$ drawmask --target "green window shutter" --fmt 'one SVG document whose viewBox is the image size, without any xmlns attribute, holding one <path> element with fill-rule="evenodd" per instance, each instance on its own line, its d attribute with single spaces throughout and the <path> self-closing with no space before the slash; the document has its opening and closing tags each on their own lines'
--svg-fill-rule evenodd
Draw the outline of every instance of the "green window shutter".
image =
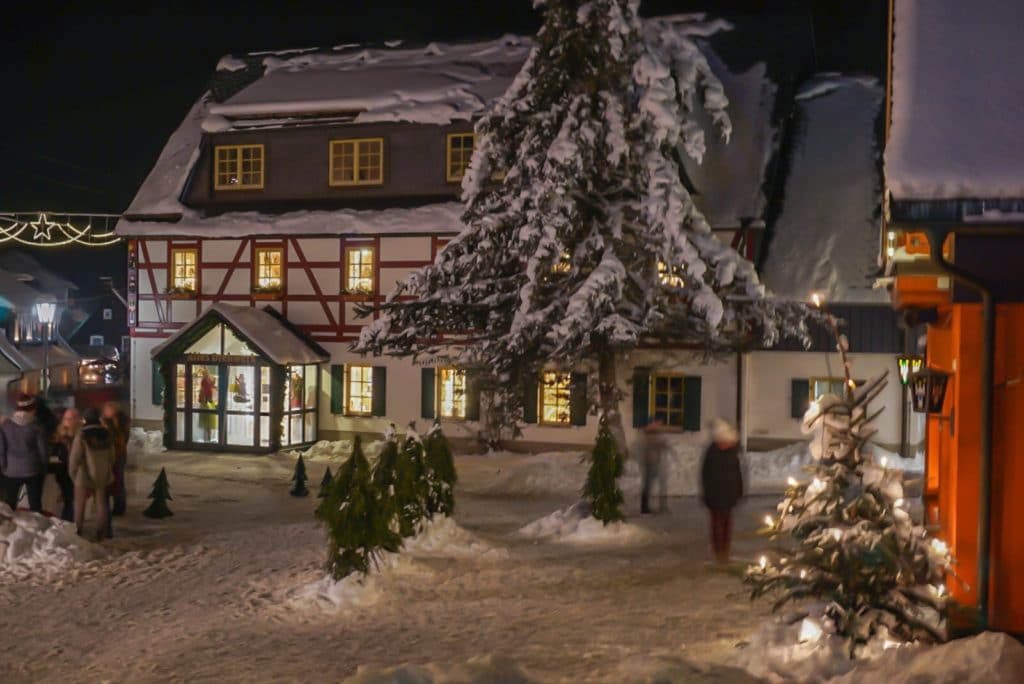
<svg viewBox="0 0 1024 684">
<path fill-rule="evenodd" d="M 163 396 L 165 384 L 161 366 L 158 362 L 151 361 L 152 379 L 151 383 L 152 395 L 152 405 L 162 405 L 163 401 Z"/>
<path fill-rule="evenodd" d="M 701 427 L 701 407 L 702 399 L 701 394 L 702 380 L 700 376 L 688 376 L 684 377 L 683 398 L 683 429 L 689 431 L 700 431 Z"/>
<path fill-rule="evenodd" d="M 480 421 L 480 408 L 481 394 L 480 385 L 481 383 L 479 374 L 471 371 L 467 371 L 466 376 L 466 419 L 472 421 Z"/>
<path fill-rule="evenodd" d="M 638 428 L 642 428 L 646 426 L 649 420 L 649 412 L 650 368 L 638 367 L 633 370 L 633 387 L 632 391 L 633 403 L 633 427 Z"/>
<path fill-rule="evenodd" d="M 435 368 L 421 368 L 421 417 L 427 419 L 431 419 L 435 418 Z"/>
<path fill-rule="evenodd" d="M 802 419 L 809 406 L 810 383 L 808 379 L 791 379 L 791 418 Z"/>
<path fill-rule="evenodd" d="M 587 388 L 587 373 L 572 373 L 570 381 L 570 421 L 572 425 L 585 426 L 588 411 Z"/>
<path fill-rule="evenodd" d="M 378 366 L 372 367 L 372 416 L 386 416 L 386 367 Z"/>
<path fill-rule="evenodd" d="M 537 423 L 538 415 L 538 383 L 536 378 L 530 378 L 525 384 L 523 402 L 523 419 L 524 423 L 531 424 Z"/>
<path fill-rule="evenodd" d="M 343 364 L 332 364 L 330 367 L 331 387 L 330 392 L 330 409 L 332 414 L 344 414 L 344 386 L 345 370 Z"/>
</svg>

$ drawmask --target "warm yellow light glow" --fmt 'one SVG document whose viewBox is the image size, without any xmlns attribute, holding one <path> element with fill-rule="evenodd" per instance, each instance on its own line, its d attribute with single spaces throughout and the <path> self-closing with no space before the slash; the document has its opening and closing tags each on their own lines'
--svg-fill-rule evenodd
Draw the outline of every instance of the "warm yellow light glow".
<svg viewBox="0 0 1024 684">
<path fill-rule="evenodd" d="M 762 555 L 759 559 L 759 565 L 762 570 L 767 568 L 767 560 L 766 556 Z"/>
<path fill-rule="evenodd" d="M 570 402 L 570 387 L 571 377 L 568 372 L 543 372 L 540 395 L 541 422 L 545 424 L 560 425 L 567 425 L 571 423 Z"/>
<path fill-rule="evenodd" d="M 447 135 L 446 170 L 446 178 L 448 182 L 457 182 L 461 180 L 470 163 L 474 147 L 475 137 L 474 133 L 456 133 Z"/>
<path fill-rule="evenodd" d="M 374 288 L 374 251 L 372 247 L 351 247 L 346 250 L 346 291 L 356 293 L 372 293 Z"/>
<path fill-rule="evenodd" d="M 554 273 L 565 274 L 570 272 L 572 267 L 571 260 L 571 254 L 567 251 L 562 251 L 559 260 L 551 266 L 551 271 Z"/>
<path fill-rule="evenodd" d="M 816 293 L 812 293 L 811 298 L 812 303 L 815 307 L 820 308 L 822 304 L 822 299 L 820 293 L 814 292 Z"/>
<path fill-rule="evenodd" d="M 348 375 L 346 405 L 348 413 L 356 415 L 370 415 L 372 411 L 372 398 L 373 394 L 372 379 L 372 366 L 350 366 L 347 370 Z"/>
<path fill-rule="evenodd" d="M 452 368 L 440 368 L 438 372 L 438 385 L 439 413 L 442 418 L 464 419 L 466 415 L 466 371 Z"/>
<path fill-rule="evenodd" d="M 194 248 L 172 248 L 171 253 L 170 288 L 173 290 L 195 292 L 197 288 L 197 274 L 198 250 Z"/>
<path fill-rule="evenodd" d="M 257 248 L 256 253 L 256 284 L 258 288 L 265 290 L 279 290 L 282 286 L 282 264 L 283 250 L 279 248 Z"/>
<path fill-rule="evenodd" d="M 664 285 L 675 288 L 683 288 L 685 283 L 680 274 L 679 268 L 675 266 L 671 267 L 664 262 L 659 260 L 657 265 L 660 282 Z"/>
<path fill-rule="evenodd" d="M 791 487 L 797 486 L 798 485 L 798 481 L 794 478 L 791 476 L 787 478 L 787 484 Z"/>
<path fill-rule="evenodd" d="M 775 526 L 774 525 L 774 521 L 771 515 L 767 515 L 764 519 L 766 526 L 771 527 Z"/>
</svg>

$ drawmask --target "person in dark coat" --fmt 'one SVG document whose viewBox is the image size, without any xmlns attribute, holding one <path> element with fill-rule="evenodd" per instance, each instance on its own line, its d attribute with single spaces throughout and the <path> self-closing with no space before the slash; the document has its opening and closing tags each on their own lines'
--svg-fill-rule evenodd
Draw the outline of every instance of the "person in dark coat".
<svg viewBox="0 0 1024 684">
<path fill-rule="evenodd" d="M 66 521 L 74 521 L 74 483 L 69 473 L 68 464 L 71 447 L 82 425 L 82 419 L 78 410 L 74 408 L 67 408 L 63 414 L 60 422 L 50 442 L 51 446 L 50 451 L 51 455 L 50 470 L 54 475 L 61 493 L 62 504 L 61 518 Z"/>
<path fill-rule="evenodd" d="M 127 504 L 125 474 L 127 458 L 127 447 L 130 430 L 130 420 L 127 414 L 122 410 L 117 402 L 111 401 L 104 404 L 102 410 L 102 424 L 109 431 L 114 442 L 115 457 L 114 468 L 114 479 L 110 486 L 110 494 L 113 499 L 110 508 L 111 515 L 116 516 L 125 515 Z"/>
<path fill-rule="evenodd" d="M 12 509 L 16 509 L 21 487 L 26 487 L 31 511 L 42 513 L 42 492 L 49 461 L 48 443 L 45 434 L 36 419 L 36 405 L 34 397 L 22 394 L 17 402 L 16 411 L 10 420 L 5 421 L 0 431 L 0 470 L 4 477 L 3 501 Z"/>
<path fill-rule="evenodd" d="M 743 495 L 743 481 L 740 464 L 738 436 L 734 427 L 727 421 L 718 418 L 712 425 L 712 442 L 705 452 L 701 468 L 703 501 L 709 510 L 712 547 L 717 563 L 728 563 L 731 541 L 732 511 Z"/>
</svg>

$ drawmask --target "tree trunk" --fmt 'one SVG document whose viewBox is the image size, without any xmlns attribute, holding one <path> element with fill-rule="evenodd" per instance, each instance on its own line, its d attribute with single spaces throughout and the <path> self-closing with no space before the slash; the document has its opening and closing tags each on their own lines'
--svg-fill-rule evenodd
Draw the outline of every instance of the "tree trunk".
<svg viewBox="0 0 1024 684">
<path fill-rule="evenodd" d="M 621 456 L 624 460 L 628 459 L 628 448 L 619 405 L 621 397 L 617 382 L 617 372 L 616 356 L 611 349 L 604 349 L 598 352 L 598 383 L 600 418 L 606 420 Z"/>
</svg>

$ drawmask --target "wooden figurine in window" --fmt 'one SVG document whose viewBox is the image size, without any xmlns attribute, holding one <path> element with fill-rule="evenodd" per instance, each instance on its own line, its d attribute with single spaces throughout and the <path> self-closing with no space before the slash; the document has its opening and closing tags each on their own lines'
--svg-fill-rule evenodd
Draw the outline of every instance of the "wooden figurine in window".
<svg viewBox="0 0 1024 684">
<path fill-rule="evenodd" d="M 233 390 L 234 390 L 233 398 L 234 402 L 241 404 L 245 404 L 251 401 L 248 391 L 245 375 L 240 373 L 235 377 Z"/>
</svg>

